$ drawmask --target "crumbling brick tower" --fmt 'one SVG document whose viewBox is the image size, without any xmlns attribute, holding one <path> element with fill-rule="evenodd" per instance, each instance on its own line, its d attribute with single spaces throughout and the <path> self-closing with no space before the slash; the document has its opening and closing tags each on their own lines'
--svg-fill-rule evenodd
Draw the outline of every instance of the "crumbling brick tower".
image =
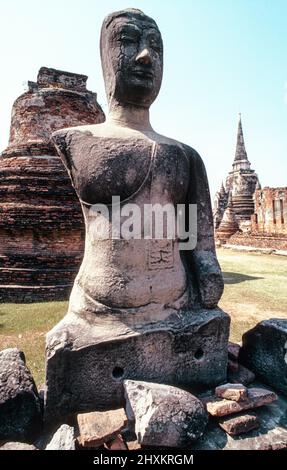
<svg viewBox="0 0 287 470">
<path fill-rule="evenodd" d="M 16 99 L 12 111 L 9 145 L 0 158 L 0 301 L 29 301 L 63 299 L 68 296 L 82 257 L 84 240 L 83 220 L 80 206 L 64 167 L 53 146 L 50 142 L 50 132 L 66 127 L 103 122 L 105 118 L 102 110 L 98 103 L 96 94 L 86 90 L 87 76 L 70 73 L 42 67 L 38 74 L 37 83 L 28 82 L 28 91 Z"/>
</svg>

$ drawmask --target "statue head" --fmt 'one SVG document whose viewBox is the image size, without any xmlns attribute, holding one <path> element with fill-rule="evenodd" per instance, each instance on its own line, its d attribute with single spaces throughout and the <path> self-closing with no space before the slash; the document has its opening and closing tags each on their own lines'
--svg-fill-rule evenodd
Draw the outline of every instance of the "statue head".
<svg viewBox="0 0 287 470">
<path fill-rule="evenodd" d="M 163 68 L 163 46 L 160 32 L 154 20 L 139 10 L 135 9 L 127 9 L 110 14 L 106 17 L 102 26 L 100 44 L 102 65 L 105 83 L 107 97 L 109 104 L 114 100 L 123 105 L 133 105 L 148 108 L 153 102 L 158 94 L 161 85 Z"/>
</svg>

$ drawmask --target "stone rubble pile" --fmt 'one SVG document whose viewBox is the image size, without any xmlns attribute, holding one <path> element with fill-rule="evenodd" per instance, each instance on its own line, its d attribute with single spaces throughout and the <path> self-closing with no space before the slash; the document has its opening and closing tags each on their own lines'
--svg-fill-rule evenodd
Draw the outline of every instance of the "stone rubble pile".
<svg viewBox="0 0 287 470">
<path fill-rule="evenodd" d="M 230 398 L 228 399 L 221 399 L 216 396 L 209 399 L 205 402 L 206 408 L 210 415 L 215 416 L 223 416 L 243 411 L 243 410 L 256 408 L 271 403 L 277 399 L 277 395 L 273 392 L 260 388 L 250 388 L 248 391 L 248 395 L 246 398 L 242 399 L 236 401 Z M 229 388 L 230 393 L 234 392 L 233 388 Z"/>
<path fill-rule="evenodd" d="M 218 448 L 259 449 L 287 449 L 287 402 L 282 395 L 278 397 L 274 391 L 266 388 L 256 382 L 250 385 L 258 376 L 241 364 L 241 358 L 253 368 L 250 342 L 259 328 L 261 345 L 263 352 L 264 338 L 274 332 L 275 327 L 279 328 L 278 337 L 285 341 L 285 331 L 282 325 L 275 322 L 262 325 L 244 336 L 243 347 L 229 342 L 227 382 L 196 396 L 188 391 L 173 386 L 134 380 L 124 380 L 125 408 L 76 414 L 68 421 L 48 430 L 42 427 L 44 410 L 34 381 L 25 363 L 25 355 L 17 349 L 8 349 L 0 352 L 0 450 L 35 450 L 39 449 L 54 450 L 71 450 L 104 449 L 112 451 L 163 448 L 214 449 Z M 253 360 L 260 371 L 260 379 L 267 372 L 258 366 L 258 350 L 253 346 L 256 353 Z M 282 380 L 272 385 L 282 392 Z M 240 377 L 242 382 L 235 382 L 235 377 Z M 274 375 L 281 376 L 281 372 L 274 371 Z"/>
</svg>

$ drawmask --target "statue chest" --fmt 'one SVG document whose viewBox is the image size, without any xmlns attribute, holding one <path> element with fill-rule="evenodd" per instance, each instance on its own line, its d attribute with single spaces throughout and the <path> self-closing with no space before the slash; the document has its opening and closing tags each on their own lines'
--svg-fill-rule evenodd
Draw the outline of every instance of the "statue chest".
<svg viewBox="0 0 287 470">
<path fill-rule="evenodd" d="M 88 204 L 93 204 L 97 203 L 110 204 L 113 196 L 120 196 L 122 202 L 141 192 L 150 192 L 151 199 L 155 202 L 171 202 L 175 204 L 184 202 L 189 182 L 189 164 L 185 153 L 179 145 L 171 144 L 154 143 L 150 140 L 110 139 L 105 138 L 85 137 L 85 139 L 79 139 L 70 147 L 71 171 L 76 191 L 81 201 Z"/>
</svg>

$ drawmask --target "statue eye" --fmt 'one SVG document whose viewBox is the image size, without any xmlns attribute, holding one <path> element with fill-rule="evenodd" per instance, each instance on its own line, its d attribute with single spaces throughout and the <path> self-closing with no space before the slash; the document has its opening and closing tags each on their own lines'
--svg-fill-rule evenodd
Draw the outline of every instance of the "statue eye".
<svg viewBox="0 0 287 470">
<path fill-rule="evenodd" d="M 150 47 L 156 51 L 156 52 L 160 52 L 161 48 L 160 40 L 158 38 L 154 37 L 150 37 L 149 40 Z"/>
<path fill-rule="evenodd" d="M 138 37 L 136 35 L 128 34 L 125 33 L 120 36 L 120 41 L 127 43 L 137 43 L 138 41 Z"/>
</svg>

